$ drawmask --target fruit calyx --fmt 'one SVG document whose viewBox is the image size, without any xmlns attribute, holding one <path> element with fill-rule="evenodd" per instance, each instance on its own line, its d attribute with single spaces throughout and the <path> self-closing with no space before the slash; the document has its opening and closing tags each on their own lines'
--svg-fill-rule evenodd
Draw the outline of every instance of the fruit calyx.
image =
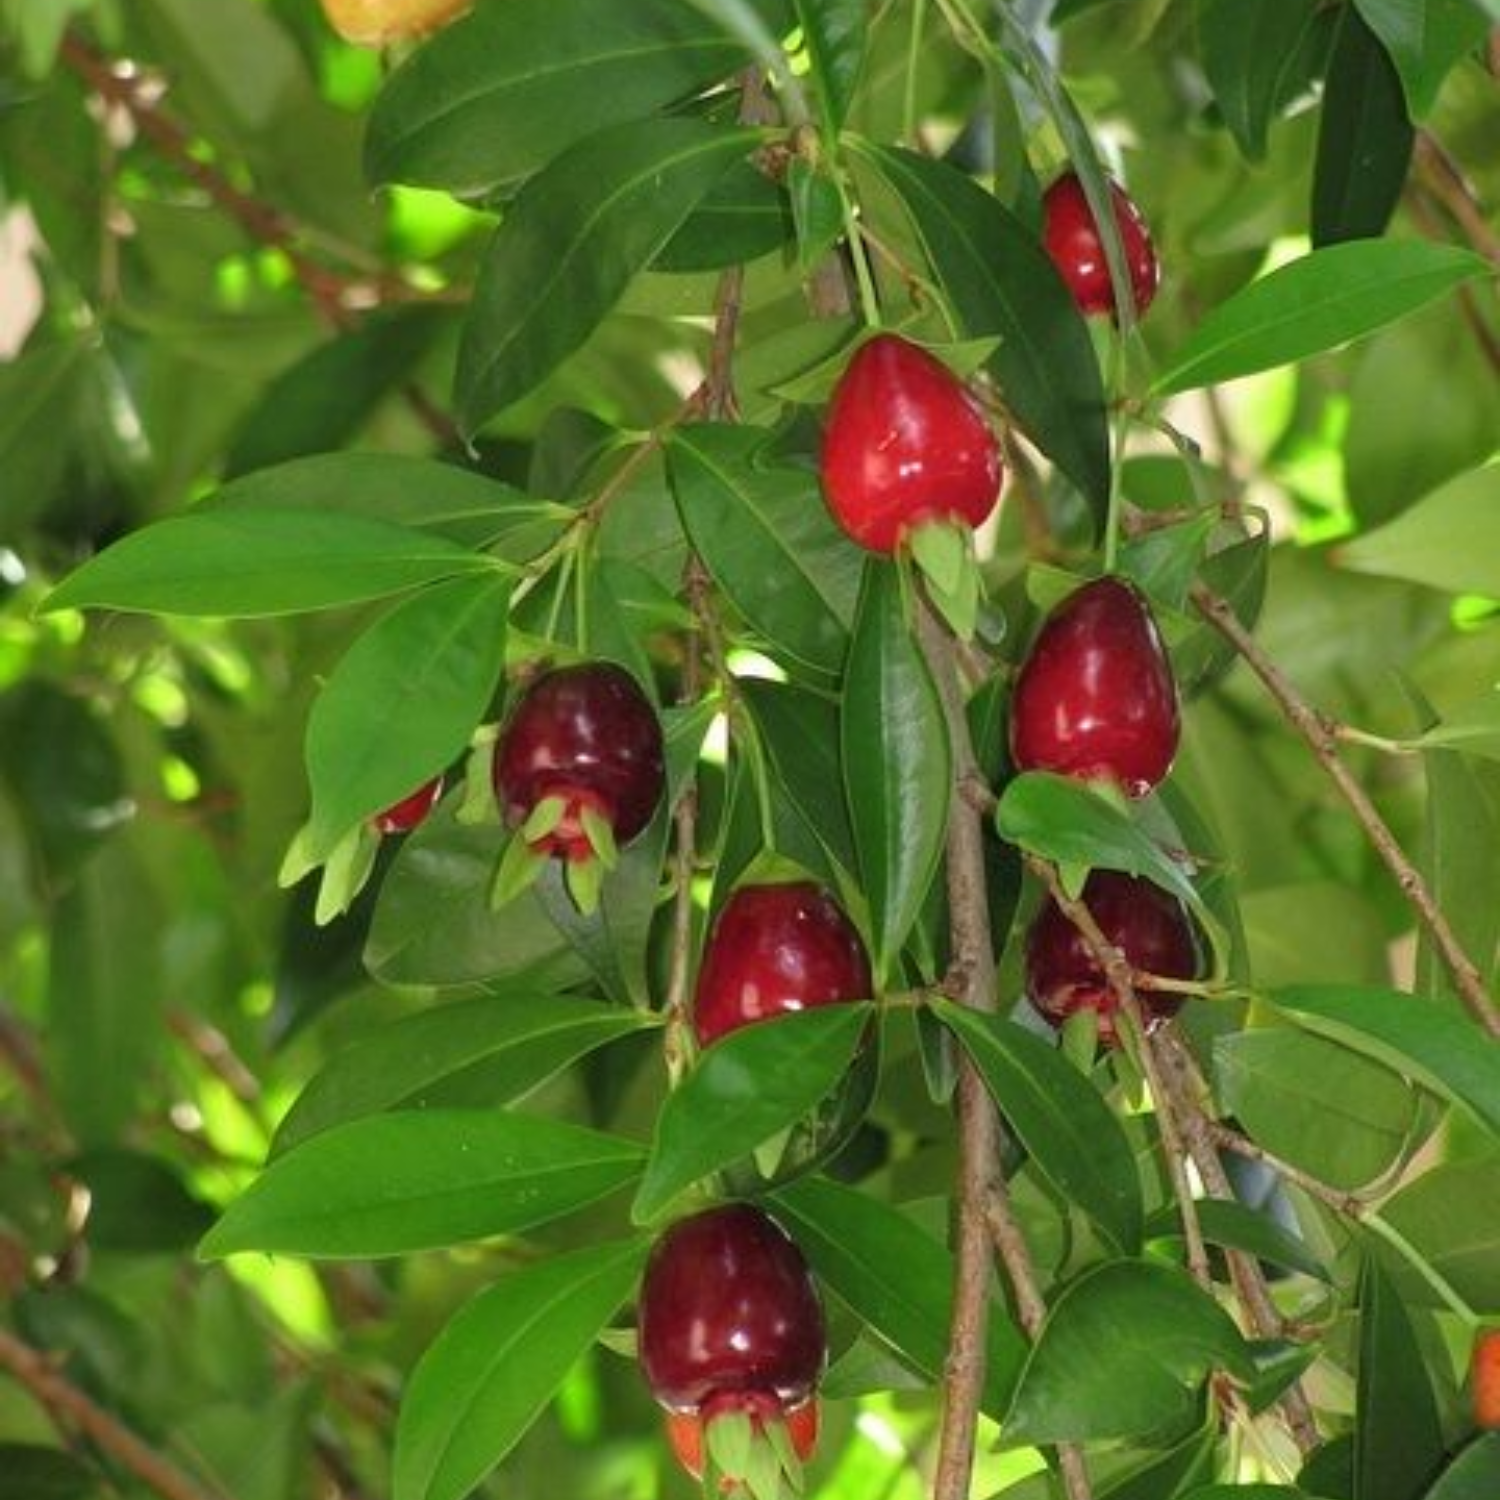
<svg viewBox="0 0 1500 1500">
<path fill-rule="evenodd" d="M 1077 175 L 1067 171 L 1048 188 L 1043 199 L 1043 241 L 1050 256 L 1084 316 L 1117 314 L 1117 302 L 1099 226 Z M 1137 318 L 1145 314 L 1159 286 L 1160 268 L 1148 227 L 1135 202 L 1111 179 L 1108 184 L 1115 220 L 1124 254 Z"/>
<path fill-rule="evenodd" d="M 1178 899 L 1148 880 L 1109 870 L 1095 869 L 1086 880 L 1081 897 L 1108 943 L 1119 950 L 1133 970 L 1171 979 L 1192 980 L 1200 971 L 1200 952 L 1193 921 Z M 1109 1047 L 1118 1046 L 1118 998 L 1084 937 L 1063 910 L 1049 896 L 1028 930 L 1025 953 L 1026 989 L 1034 1008 L 1059 1029 L 1074 1014 L 1087 1008 L 1097 1015 L 1099 1041 Z M 1140 988 L 1137 992 L 1143 1019 L 1149 1032 L 1178 1011 L 1184 1000 L 1180 994 Z"/>
<path fill-rule="evenodd" d="M 731 1392 L 709 1398 L 698 1412 L 668 1412 L 665 1427 L 672 1450 L 685 1471 L 695 1480 L 702 1480 L 708 1467 L 721 1495 L 752 1495 L 755 1500 L 787 1500 L 803 1493 L 803 1465 L 816 1450 L 820 1421 L 819 1402 L 815 1396 L 788 1409 L 774 1398 L 755 1393 Z"/>
<path fill-rule="evenodd" d="M 1144 796 L 1168 774 L 1181 736 L 1176 685 L 1170 662 L 1148 605 L 1132 583 L 1110 574 L 1081 586 L 1048 614 L 1016 678 L 1011 706 L 1010 743 L 1016 769 L 1049 771 L 1083 780 L 1112 782 L 1133 798 Z"/>
</svg>

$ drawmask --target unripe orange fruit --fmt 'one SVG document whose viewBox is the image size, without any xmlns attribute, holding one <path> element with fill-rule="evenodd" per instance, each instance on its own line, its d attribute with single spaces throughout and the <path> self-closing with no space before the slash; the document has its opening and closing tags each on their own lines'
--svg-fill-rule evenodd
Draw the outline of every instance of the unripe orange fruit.
<svg viewBox="0 0 1500 1500">
<path fill-rule="evenodd" d="M 331 26 L 348 41 L 358 45 L 376 47 L 400 40 L 421 36 L 438 28 L 469 7 L 473 0 L 322 0 L 324 11 Z"/>
<path fill-rule="evenodd" d="M 1480 1333 L 1475 1343 L 1472 1356 L 1471 1375 L 1473 1411 L 1476 1424 L 1481 1430 L 1500 1430 L 1500 1328 L 1491 1328 Z"/>
</svg>

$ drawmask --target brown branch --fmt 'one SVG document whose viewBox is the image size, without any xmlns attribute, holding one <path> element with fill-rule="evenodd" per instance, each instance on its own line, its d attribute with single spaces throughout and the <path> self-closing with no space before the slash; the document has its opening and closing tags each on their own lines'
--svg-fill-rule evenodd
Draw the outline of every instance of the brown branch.
<svg viewBox="0 0 1500 1500">
<path fill-rule="evenodd" d="M 1459 995 L 1473 1019 L 1492 1036 L 1500 1039 L 1500 1010 L 1488 992 L 1480 972 L 1442 912 L 1424 878 L 1406 854 L 1362 786 L 1340 759 L 1336 725 L 1311 706 L 1246 630 L 1227 601 L 1200 583 L 1195 585 L 1190 596 L 1204 617 L 1232 644 L 1263 684 L 1332 780 L 1415 911 L 1450 972 Z"/>
<path fill-rule="evenodd" d="M 1417 179 L 1428 192 L 1439 201 L 1457 223 L 1473 248 L 1480 254 L 1500 266 L 1500 233 L 1489 222 L 1475 192 L 1458 165 L 1429 131 L 1418 130 L 1415 143 L 1414 164 Z"/>
<path fill-rule="evenodd" d="M 1028 1246 L 1011 1213 L 1008 1189 L 1000 1167 L 1001 1139 L 999 1117 L 980 1074 L 968 1057 L 961 1057 L 958 1092 L 960 1171 L 955 1287 L 944 1383 L 945 1404 L 932 1500 L 968 1500 L 972 1478 L 976 1426 L 985 1374 L 985 1337 L 993 1260 L 996 1251 L 1013 1290 L 1022 1326 L 1033 1339 L 1046 1313 Z M 918 602 L 917 635 L 941 698 L 954 761 L 954 788 L 947 834 L 946 859 L 954 997 L 959 1003 L 984 1015 L 998 1012 L 995 958 L 984 871 L 983 814 L 963 789 L 983 777 L 974 754 L 964 705 L 955 643 L 924 599 Z M 1080 1452 L 1058 1449 L 1069 1500 L 1090 1500 L 1092 1492 Z"/>
<path fill-rule="evenodd" d="M 1456 288 L 1460 309 L 1475 341 L 1493 373 L 1500 377 L 1500 341 L 1487 323 L 1472 284 L 1465 283 Z M 1419 182 L 1406 195 L 1411 214 L 1419 229 L 1429 238 L 1445 244 L 1449 238 L 1448 226 L 1439 219 L 1434 207 L 1437 201 Z"/>
<path fill-rule="evenodd" d="M 6 1330 L 0 1328 L 0 1366 L 14 1377 L 61 1423 L 78 1431 L 163 1500 L 207 1500 L 218 1491 L 206 1491 L 65 1377 L 52 1357 L 30 1346 Z"/>
</svg>

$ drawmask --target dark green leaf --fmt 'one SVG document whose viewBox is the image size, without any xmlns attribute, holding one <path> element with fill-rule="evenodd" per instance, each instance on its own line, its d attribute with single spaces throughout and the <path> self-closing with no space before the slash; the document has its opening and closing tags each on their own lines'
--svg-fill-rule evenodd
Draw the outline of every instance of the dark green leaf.
<svg viewBox="0 0 1500 1500">
<path fill-rule="evenodd" d="M 102 608 L 206 616 L 256 616 L 294 613 L 375 599 L 455 575 L 494 571 L 498 564 L 456 544 L 385 522 L 346 514 L 270 509 L 212 508 L 164 520 L 125 537 L 75 571 L 44 600 L 43 609 Z"/>
<path fill-rule="evenodd" d="M 1108 500 L 1110 459 L 1102 380 L 1088 330 L 1060 277 L 1033 234 L 996 200 L 955 167 L 900 149 L 860 144 L 858 150 L 901 198 L 960 326 L 957 332 L 968 339 L 998 336 L 1001 341 L 989 364 L 1019 425 L 1088 497 L 1101 527 Z"/>
<path fill-rule="evenodd" d="M 434 1110 L 376 1114 L 331 1128 L 275 1160 L 229 1208 L 200 1245 L 200 1256 L 210 1260 L 245 1250 L 280 1251 L 311 1257 L 381 1257 L 524 1230 L 576 1211 L 637 1177 L 645 1152 L 634 1142 L 570 1124 L 499 1110 Z"/>
<path fill-rule="evenodd" d="M 1066 1199 L 1087 1213 L 1116 1250 L 1127 1255 L 1139 1250 L 1142 1222 L 1140 1184 L 1133 1151 L 1117 1120 L 1092 1084 L 1047 1041 L 1004 1018 L 979 1015 L 939 999 L 932 1008 L 968 1051 L 1013 1132 L 1040 1171 Z"/>
<path fill-rule="evenodd" d="M 57 441 L 58 433 L 72 428 L 88 363 L 89 347 L 80 340 L 36 348 L 11 362 L 0 364 L 0 471 L 6 479 L 0 491 L 0 535 L 15 537 L 48 505 L 64 475 L 69 455 L 66 445 Z"/>
<path fill-rule="evenodd" d="M 1217 1424 L 1206 1424 L 1164 1454 L 1149 1461 L 1122 1481 L 1112 1484 L 1102 1491 L 1103 1500 L 1175 1500 L 1197 1481 L 1212 1476 L 1218 1444 Z"/>
<path fill-rule="evenodd" d="M 1164 366 L 1155 383 L 1157 393 L 1169 394 L 1250 375 L 1338 347 L 1413 312 L 1466 281 L 1489 273 L 1488 264 L 1465 249 L 1420 241 L 1370 241 L 1324 247 L 1289 263 L 1248 285 L 1211 311 Z"/>
<path fill-rule="evenodd" d="M 473 1299 L 454 1317 L 421 1359 L 408 1382 L 397 1427 L 394 1466 L 394 1500 L 463 1500 L 519 1440 L 636 1285 L 650 1242 L 637 1239 L 578 1250 L 511 1273 Z"/>
<path fill-rule="evenodd" d="M 655 1145 L 632 1212 L 637 1223 L 649 1223 L 698 1180 L 741 1159 L 767 1139 L 809 1114 L 846 1073 L 873 1017 L 870 1004 L 840 1003 L 792 1013 L 743 1027 L 706 1048 L 688 1077 L 667 1099 L 658 1116 Z"/>
<path fill-rule="evenodd" d="M 1500 1201 L 1500 1159 L 1492 1156 L 1443 1163 L 1427 1168 L 1381 1206 L 1381 1214 L 1471 1306 L 1491 1310 L 1500 1308 L 1500 1226 L 1493 1206 Z M 1431 1290 L 1417 1277 L 1402 1280 L 1401 1289 L 1409 1304 L 1431 1299 Z"/>
<path fill-rule="evenodd" d="M 868 10 L 864 0 L 792 0 L 810 61 L 812 76 L 818 88 L 826 135 L 833 140 L 844 123 L 857 85 L 865 48 Z"/>
<path fill-rule="evenodd" d="M 793 238 L 795 230 L 787 198 L 781 187 L 747 162 L 733 163 L 652 261 L 651 270 L 672 273 L 712 271 L 746 263 L 779 249 Z"/>
<path fill-rule="evenodd" d="M 1500 1491 L 1500 1433 L 1491 1432 L 1478 1437 L 1456 1456 L 1440 1477 L 1424 1495 L 1423 1500 L 1489 1500 Z"/>
<path fill-rule="evenodd" d="M 308 830 L 308 858 L 323 859 L 352 827 L 406 797 L 460 756 L 489 707 L 502 673 L 510 592 L 510 580 L 492 575 L 441 582 L 401 602 L 356 639 L 313 704 L 307 727 L 306 758 L 313 803 Z"/>
<path fill-rule="evenodd" d="M 183 1251 L 194 1245 L 215 1219 L 213 1211 L 186 1188 L 175 1170 L 162 1159 L 125 1149 L 102 1149 L 85 1153 L 68 1164 L 68 1175 L 87 1186 L 90 1200 L 87 1229 L 90 1244 L 98 1249 L 135 1253 L 166 1253 Z"/>
<path fill-rule="evenodd" d="M 864 885 L 868 898 L 878 975 L 887 977 L 921 909 L 936 870 L 943 845 L 951 787 L 951 753 L 938 693 L 906 621 L 899 575 L 894 563 L 869 563 L 845 679 L 841 739 L 845 786 Z"/>
<path fill-rule="evenodd" d="M 1311 210 L 1312 239 L 1315 247 L 1378 236 L 1386 229 L 1406 180 L 1415 137 L 1399 78 L 1392 60 L 1355 5 L 1347 5 L 1338 23 L 1324 91 Z"/>
<path fill-rule="evenodd" d="M 953 1286 L 953 1265 L 947 1250 L 901 1212 L 866 1193 L 815 1176 L 780 1190 L 772 1197 L 775 1211 L 807 1256 L 821 1283 L 835 1293 L 880 1337 L 929 1380 L 940 1380 L 946 1362 Z M 995 1302 L 989 1317 L 983 1410 L 998 1420 L 1008 1404 L 1025 1355 L 1025 1342 Z"/>
<path fill-rule="evenodd" d="M 0 1444 L 0 1500 L 97 1500 L 104 1493 L 100 1476 L 77 1459 L 60 1449 L 7 1442 Z"/>
<path fill-rule="evenodd" d="M 456 387 L 461 425 L 469 435 L 544 380 L 566 357 L 580 347 L 617 302 L 636 273 L 644 269 L 733 162 L 747 155 L 759 138 L 752 130 L 723 130 L 686 118 L 639 121 L 585 140 L 564 153 L 528 183 L 509 210 L 485 258 L 460 348 Z"/>
<path fill-rule="evenodd" d="M 1182 1500 L 1318 1500 L 1307 1491 L 1279 1485 L 1252 1483 L 1247 1485 L 1214 1485 L 1193 1489 L 1184 1496 Z"/>
<path fill-rule="evenodd" d="M 1474 0 L 1354 0 L 1362 17 L 1386 50 L 1399 73 L 1410 117 L 1420 119 L 1431 111 L 1445 77 L 1464 56 L 1482 46 L 1492 21 Z"/>
<path fill-rule="evenodd" d="M 630 1009 L 567 996 L 528 992 L 513 992 L 430 1008 L 395 1021 L 338 1054 L 308 1083 L 278 1128 L 272 1151 L 277 1156 L 311 1136 L 353 1118 L 393 1108 L 421 1108 L 461 1081 L 477 1102 L 481 1093 L 494 1106 L 513 1104 L 563 1068 L 596 1049 L 652 1024 L 650 1018 Z"/>
<path fill-rule="evenodd" d="M 1266 1213 L 1254 1210 L 1241 1203 L 1212 1199 L 1198 1201 L 1198 1217 L 1206 1242 L 1225 1248 L 1244 1251 L 1269 1265 L 1286 1269 L 1325 1282 L 1330 1279 L 1329 1271 L 1316 1259 L 1302 1239 Z M 1182 1222 L 1174 1206 L 1160 1211 L 1147 1225 L 1147 1237 L 1179 1235 Z"/>
</svg>

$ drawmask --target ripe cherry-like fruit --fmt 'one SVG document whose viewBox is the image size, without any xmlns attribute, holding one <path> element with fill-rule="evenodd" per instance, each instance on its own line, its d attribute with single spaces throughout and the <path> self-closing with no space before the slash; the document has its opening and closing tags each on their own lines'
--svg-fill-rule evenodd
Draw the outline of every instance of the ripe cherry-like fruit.
<svg viewBox="0 0 1500 1500">
<path fill-rule="evenodd" d="M 376 47 L 400 40 L 423 35 L 441 26 L 471 5 L 474 0 L 322 0 L 325 14 L 331 26 L 346 40 L 358 45 Z"/>
<path fill-rule="evenodd" d="M 848 364 L 833 397 L 821 451 L 824 495 L 837 522 L 852 539 L 872 551 L 890 554 L 922 523 L 956 520 L 976 527 L 990 515 L 998 497 L 1003 470 L 998 445 L 982 410 L 951 371 L 936 358 L 898 336 L 881 333 L 860 347 Z"/>
<path fill-rule="evenodd" d="M 1178 900 L 1149 881 L 1102 868 L 1089 874 L 1081 896 L 1108 943 L 1119 949 L 1134 970 L 1167 978 L 1190 979 L 1198 974 L 1199 950 L 1192 921 Z M 1116 1044 L 1118 1000 L 1079 930 L 1057 904 L 1049 898 L 1036 917 L 1027 935 L 1025 959 L 1028 996 L 1039 1012 L 1056 1027 L 1082 1008 L 1096 1012 L 1100 1039 L 1107 1045 Z M 1181 995 L 1141 989 L 1137 994 L 1148 1029 L 1159 1024 L 1181 1008 Z"/>
<path fill-rule="evenodd" d="M 1046 619 L 1016 679 L 1011 708 L 1010 733 L 1012 755 L 1018 770 L 1046 770 L 1082 779 L 1115 781 L 1129 796 L 1144 796 L 1167 774 L 1176 752 L 1180 730 L 1177 694 L 1171 666 L 1149 608 L 1133 585 L 1110 575 L 1084 585 L 1056 607 Z"/>
<path fill-rule="evenodd" d="M 1489 1328 L 1478 1335 L 1474 1345 L 1471 1362 L 1471 1388 L 1474 1419 L 1477 1426 L 1484 1431 L 1500 1431 L 1500 1328 Z"/>
<path fill-rule="evenodd" d="M 726 1408 L 783 1413 L 812 1397 L 827 1356 L 824 1317 L 819 1296 L 801 1251 L 781 1227 L 758 1207 L 737 1203 L 714 1208 L 671 1225 L 654 1246 L 645 1271 L 638 1308 L 639 1357 L 646 1382 L 656 1400 L 670 1411 L 703 1414 L 711 1401 L 716 1416 Z"/>
<path fill-rule="evenodd" d="M 872 998 L 874 991 L 868 958 L 861 938 L 844 912 L 825 889 L 809 880 L 782 884 L 745 885 L 735 891 L 720 913 L 705 951 L 694 1000 L 694 1027 L 700 1045 L 706 1045 L 744 1025 L 786 1013 L 837 1002 Z"/>
<path fill-rule="evenodd" d="M 420 786 L 405 798 L 382 811 L 372 821 L 377 832 L 383 835 L 401 834 L 411 831 L 425 820 L 442 795 L 444 784 L 443 777 L 439 775 Z"/>
<path fill-rule="evenodd" d="M 1070 171 L 1056 180 L 1043 196 L 1044 245 L 1084 315 L 1115 314 L 1116 299 L 1098 226 L 1078 177 Z M 1159 266 L 1149 230 L 1137 206 L 1118 184 L 1110 181 L 1110 195 L 1129 274 L 1137 318 L 1143 315 L 1153 300 L 1159 283 Z"/>
<path fill-rule="evenodd" d="M 704 1432 L 713 1418 L 715 1402 L 711 1399 L 702 1413 L 668 1412 L 666 1419 L 666 1432 L 673 1451 L 685 1471 L 695 1480 L 702 1479 L 704 1464 Z M 768 1410 L 758 1413 L 745 1403 L 751 1398 L 731 1397 L 731 1401 L 740 1402 L 739 1409 L 749 1411 L 756 1431 L 762 1431 L 767 1420 L 783 1414 L 788 1436 L 798 1459 L 804 1462 L 811 1458 L 816 1449 L 820 1424 L 820 1407 L 816 1396 L 782 1414 L 773 1403 L 767 1403 Z M 731 1481 L 726 1480 L 720 1483 L 722 1492 L 731 1493 L 734 1487 Z"/>
</svg>

